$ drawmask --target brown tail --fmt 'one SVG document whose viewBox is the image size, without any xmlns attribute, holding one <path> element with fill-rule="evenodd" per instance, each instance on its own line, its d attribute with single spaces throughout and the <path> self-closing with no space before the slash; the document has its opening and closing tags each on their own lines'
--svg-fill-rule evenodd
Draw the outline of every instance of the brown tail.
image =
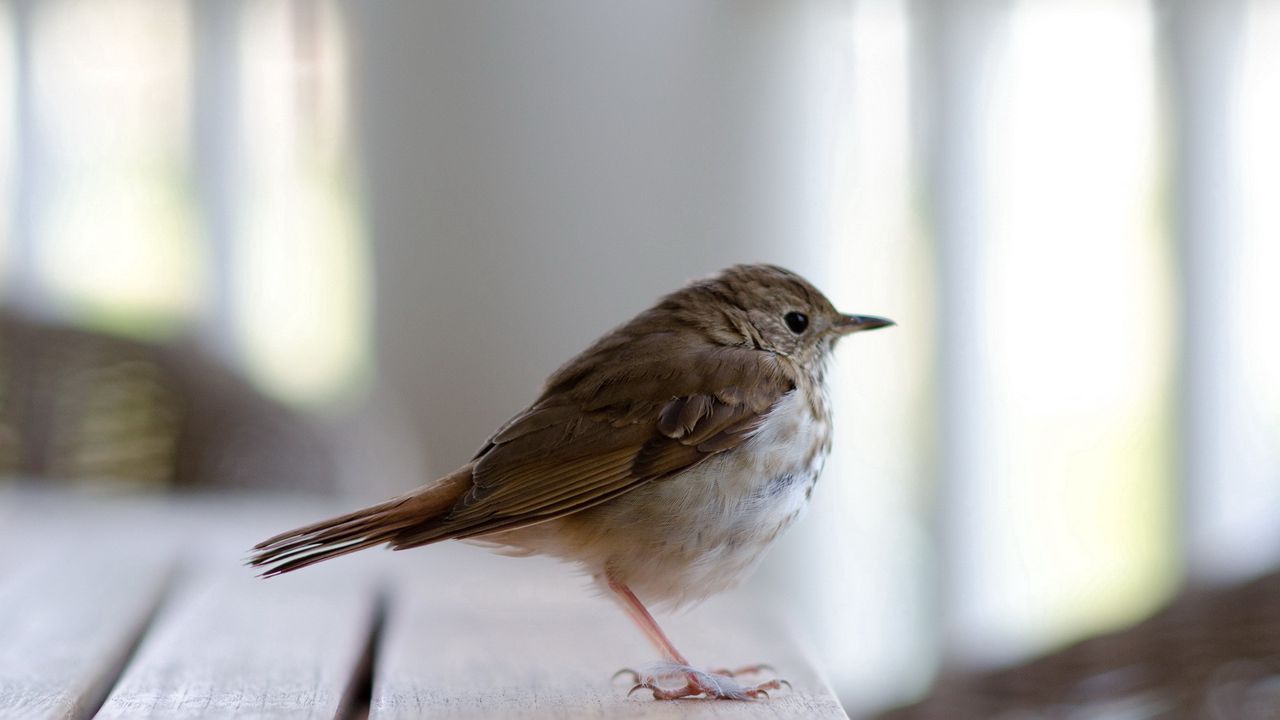
<svg viewBox="0 0 1280 720">
<path fill-rule="evenodd" d="M 274 565 L 263 572 L 262 577 L 269 577 L 299 569 L 326 560 L 385 543 L 394 542 L 400 534 L 410 528 L 418 528 L 447 512 L 472 483 L 472 465 L 468 465 L 427 486 L 386 502 L 279 534 L 256 545 L 249 564 L 255 567 Z"/>
</svg>

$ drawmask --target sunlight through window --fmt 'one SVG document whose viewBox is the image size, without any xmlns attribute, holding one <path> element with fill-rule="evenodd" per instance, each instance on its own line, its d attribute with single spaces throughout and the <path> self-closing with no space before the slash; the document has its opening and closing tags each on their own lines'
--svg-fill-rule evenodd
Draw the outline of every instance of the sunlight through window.
<svg viewBox="0 0 1280 720">
<path fill-rule="evenodd" d="M 1280 285 L 1274 275 L 1280 265 L 1280 131 L 1280 26 L 1280 3 L 1267 0 L 1254 0 L 1247 16 L 1243 92 L 1237 117 L 1242 121 L 1238 133 L 1244 179 L 1245 205 L 1245 249 L 1241 260 L 1242 296 L 1238 302 L 1246 328 L 1239 334 L 1251 344 L 1241 352 L 1247 359 L 1248 385 L 1257 391 L 1257 409 L 1270 419 L 1270 444 L 1274 452 L 1280 433 L 1280 325 L 1275 314 L 1280 308 Z"/>
<path fill-rule="evenodd" d="M 17 111 L 14 95 L 14 46 L 13 41 L 12 10 L 9 2 L 0 2 L 0 289 L 7 285 L 12 242 L 11 235 L 11 208 L 9 199 L 13 197 L 14 153 L 15 116 Z"/>
<path fill-rule="evenodd" d="M 297 402 L 323 402 L 347 391 L 365 370 L 368 327 L 367 261 L 357 204 L 345 76 L 347 57 L 341 17 L 333 2 L 271 0 L 245 5 L 241 67 L 246 208 L 238 243 L 234 308 L 249 371 L 266 389 Z"/>
<path fill-rule="evenodd" d="M 1169 257 L 1157 223 L 1155 61 L 1149 6 L 1137 0 L 1026 0 L 1013 7 L 988 156 L 991 231 L 979 304 L 984 318 L 984 411 L 992 430 L 983 449 L 985 491 L 975 506 L 976 551 L 962 576 L 965 620 L 983 654 L 1002 658 L 1130 619 L 1159 602 L 1174 580 L 1173 533 L 1174 508 L 1167 464 L 1171 335 Z"/>
<path fill-rule="evenodd" d="M 1274 276 L 1280 265 L 1280 104 L 1280 2 L 1256 0 L 1250 4 L 1244 22 L 1241 82 L 1237 85 L 1235 142 L 1242 194 L 1242 234 L 1229 271 L 1235 280 L 1231 288 L 1232 330 L 1238 375 L 1233 380 L 1235 418 L 1230 418 L 1237 435 L 1231 475 L 1220 479 L 1221 492 L 1213 505 L 1222 534 L 1234 539 L 1221 549 L 1227 555 L 1222 564 L 1254 571 L 1276 562 L 1280 530 L 1280 323 L 1275 316 L 1280 308 L 1280 285 Z"/>
<path fill-rule="evenodd" d="M 200 248 L 194 223 L 189 154 L 189 21 L 186 4 L 123 0 L 100 0 L 90 3 L 57 0 L 33 6 L 31 69 L 35 121 L 41 136 L 41 162 L 33 225 L 36 269 L 53 302 L 87 322 L 127 332 L 149 333 L 192 317 L 203 297 Z"/>
</svg>

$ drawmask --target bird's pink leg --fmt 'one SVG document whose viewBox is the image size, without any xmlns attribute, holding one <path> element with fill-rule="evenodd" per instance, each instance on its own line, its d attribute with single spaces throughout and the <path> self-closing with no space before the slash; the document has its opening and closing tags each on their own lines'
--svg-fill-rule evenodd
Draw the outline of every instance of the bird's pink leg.
<svg viewBox="0 0 1280 720">
<path fill-rule="evenodd" d="M 779 688 L 787 682 L 775 679 L 753 686 L 739 685 L 727 676 L 704 672 L 693 668 L 665 634 L 644 605 L 625 584 L 610 577 L 606 579 L 608 586 L 622 607 L 672 667 L 670 672 L 643 675 L 634 671 L 621 671 L 634 673 L 637 683 L 630 692 L 643 688 L 651 690 L 655 699 L 676 699 L 704 694 L 707 698 L 746 700 L 768 695 L 767 691 Z M 683 687 L 667 689 L 657 685 L 657 680 L 680 676 L 684 675 L 688 679 Z"/>
<path fill-rule="evenodd" d="M 682 665 L 690 664 L 673 644 L 643 604 L 626 585 L 610 577 L 608 581 L 608 587 L 614 593 L 620 604 L 630 617 L 667 661 Z"/>
</svg>

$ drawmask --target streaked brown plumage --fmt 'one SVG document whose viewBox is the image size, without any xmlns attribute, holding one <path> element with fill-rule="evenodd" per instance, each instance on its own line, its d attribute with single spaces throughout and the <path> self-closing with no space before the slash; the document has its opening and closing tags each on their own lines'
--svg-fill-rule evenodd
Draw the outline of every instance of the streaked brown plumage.
<svg viewBox="0 0 1280 720">
<path fill-rule="evenodd" d="M 701 695 L 731 698 L 755 697 L 778 681 L 748 687 L 692 669 L 660 631 L 640 601 L 676 604 L 705 597 L 741 581 L 777 535 L 802 511 L 830 447 L 832 434 L 823 373 L 835 341 L 845 334 L 892 324 L 880 318 L 841 315 L 819 291 L 794 273 L 773 266 L 742 265 L 684 287 L 599 340 L 552 375 L 539 398 L 495 433 L 470 463 L 439 480 L 391 501 L 275 536 L 258 545 L 252 563 L 275 575 L 382 543 L 401 550 L 447 539 L 476 539 L 514 553 L 547 554 L 579 562 L 620 601 L 672 665 L 668 671 L 639 683 L 661 698 Z M 671 676 L 686 679 L 683 688 L 663 689 L 656 682 Z"/>
</svg>

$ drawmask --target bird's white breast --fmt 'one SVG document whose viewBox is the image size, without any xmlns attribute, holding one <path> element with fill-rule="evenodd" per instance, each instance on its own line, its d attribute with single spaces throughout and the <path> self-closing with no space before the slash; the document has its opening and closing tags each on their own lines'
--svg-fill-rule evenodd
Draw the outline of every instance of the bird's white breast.
<svg viewBox="0 0 1280 720">
<path fill-rule="evenodd" d="M 816 408 L 798 391 L 792 391 L 776 405 L 753 436 L 738 447 L 714 457 L 673 478 L 647 484 L 616 499 L 560 520 L 512 533 L 521 548 L 579 561 L 597 577 L 608 573 L 625 583 L 645 601 L 677 605 L 703 598 L 733 586 L 746 577 L 779 534 L 800 516 L 824 463 L 830 443 L 828 418 L 815 416 L 815 412 L 825 414 L 825 402 Z"/>
</svg>

